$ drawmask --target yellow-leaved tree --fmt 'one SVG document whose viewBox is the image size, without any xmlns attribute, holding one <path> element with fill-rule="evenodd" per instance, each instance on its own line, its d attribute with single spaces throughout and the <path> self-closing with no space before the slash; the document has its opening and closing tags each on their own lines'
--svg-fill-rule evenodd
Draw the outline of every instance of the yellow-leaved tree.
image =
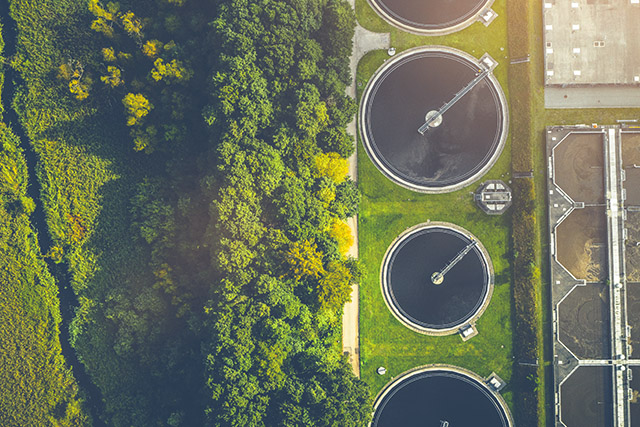
<svg viewBox="0 0 640 427">
<path fill-rule="evenodd" d="M 154 69 L 151 70 L 151 76 L 156 82 L 165 79 L 169 79 L 177 81 L 186 81 L 191 77 L 192 73 L 189 69 L 184 66 L 181 61 L 173 60 L 170 62 L 166 62 L 161 58 L 157 58 L 154 63 Z"/>
<path fill-rule="evenodd" d="M 136 94 L 132 93 L 128 93 L 122 101 L 127 113 L 127 126 L 131 126 L 140 125 L 143 121 L 143 119 L 154 107 L 145 96 L 139 93 Z"/>
<path fill-rule="evenodd" d="M 109 62 L 115 62 L 117 60 L 114 48 L 110 47 L 106 48 L 103 48 L 102 51 L 104 61 Z"/>
<path fill-rule="evenodd" d="M 352 235 L 351 228 L 343 221 L 336 219 L 333 223 L 330 231 L 330 235 L 337 241 L 338 245 L 339 252 L 343 255 L 347 253 L 353 244 L 354 240 Z"/>
<path fill-rule="evenodd" d="M 338 310 L 342 308 L 344 304 L 350 300 L 352 275 L 348 268 L 344 264 L 334 261 L 329 264 L 325 273 L 318 283 L 318 299 L 323 308 L 331 310 Z"/>
<path fill-rule="evenodd" d="M 108 66 L 107 68 L 108 74 L 101 77 L 101 81 L 110 86 L 114 88 L 124 83 L 121 77 L 121 71 L 118 67 L 114 66 Z"/>
<path fill-rule="evenodd" d="M 331 152 L 329 153 L 324 153 L 318 154 L 315 158 L 315 165 L 319 175 L 328 177 L 336 183 L 342 182 L 346 177 L 348 173 L 348 161 L 337 153 Z"/>
<path fill-rule="evenodd" d="M 79 61 L 70 59 L 67 63 L 62 64 L 58 69 L 58 77 L 69 81 L 69 89 L 71 93 L 75 95 L 76 99 L 83 100 L 89 96 L 89 91 L 93 82 L 90 77 L 84 73 L 84 65 Z"/>
<path fill-rule="evenodd" d="M 143 46 L 142 50 L 145 55 L 151 58 L 155 58 L 163 47 L 163 43 L 157 40 L 148 40 Z"/>
</svg>

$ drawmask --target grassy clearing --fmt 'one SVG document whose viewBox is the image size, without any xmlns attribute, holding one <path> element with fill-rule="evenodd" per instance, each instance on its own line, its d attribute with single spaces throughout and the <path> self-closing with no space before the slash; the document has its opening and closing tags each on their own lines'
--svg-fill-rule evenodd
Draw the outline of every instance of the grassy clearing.
<svg viewBox="0 0 640 427">
<path fill-rule="evenodd" d="M 393 377 L 410 368 L 429 363 L 449 363 L 470 369 L 483 376 L 495 371 L 507 381 L 511 378 L 512 355 L 510 273 L 509 253 L 510 219 L 508 215 L 499 218 L 489 217 L 476 208 L 469 193 L 476 189 L 476 184 L 453 193 L 441 195 L 423 195 L 399 187 L 380 174 L 361 148 L 358 156 L 359 182 L 362 198 L 359 225 L 360 257 L 367 273 L 360 285 L 361 305 L 360 325 L 361 374 L 376 393 Z M 477 324 L 480 335 L 464 344 L 458 336 L 430 337 L 413 332 L 402 325 L 394 318 L 385 305 L 380 290 L 380 264 L 387 248 L 396 236 L 407 228 L 427 220 L 452 222 L 466 228 L 480 239 L 490 253 L 496 274 L 496 285 L 490 305 Z M 392 45 L 400 51 L 425 44 L 440 44 L 462 49 L 478 57 L 487 52 L 501 63 L 495 73 L 507 95 L 506 38 L 505 1 L 498 1 L 493 8 L 501 15 L 488 29 L 480 24 L 475 24 L 461 32 L 443 37 L 425 37 L 408 34 L 389 26 L 376 15 L 365 0 L 356 0 L 356 10 L 359 23 L 369 30 L 391 32 Z M 362 59 L 358 67 L 357 84 L 360 93 L 376 69 L 388 58 L 385 52 L 371 52 Z M 508 143 L 496 164 L 483 179 L 498 178 L 508 180 L 510 176 L 510 144 Z M 385 366 L 390 374 L 382 378 L 374 372 L 378 366 Z M 510 405 L 512 398 L 511 389 L 506 389 L 503 394 Z"/>
<path fill-rule="evenodd" d="M 37 236 L 33 229 L 29 217 L 33 210 L 33 200 L 27 196 L 28 174 L 26 163 L 18 138 L 4 123 L 0 123 L 0 322 L 1 326 L 0 335 L 0 426 L 52 426 L 91 425 L 90 421 L 83 411 L 77 385 L 62 355 L 59 337 L 59 326 L 61 321 L 57 287 L 41 254 Z"/>
<path fill-rule="evenodd" d="M 378 172 L 368 158 L 361 158 L 359 163 L 363 193 L 363 204 L 359 219 L 360 235 L 360 253 L 367 275 L 361 283 L 361 346 L 362 376 L 377 392 L 390 378 L 376 376 L 375 369 L 379 366 L 385 366 L 392 377 L 413 367 L 429 363 L 447 362 L 471 369 L 483 375 L 495 371 L 506 379 L 510 378 L 511 364 L 511 352 L 509 266 L 507 255 L 509 233 L 507 217 L 488 218 L 474 206 L 466 189 L 447 195 L 430 196 L 418 195 L 407 190 L 390 189 L 386 179 L 378 176 Z M 480 335 L 467 343 L 463 343 L 458 336 L 440 337 L 427 337 L 411 331 L 399 323 L 391 314 L 385 305 L 381 295 L 379 282 L 380 264 L 385 251 L 394 238 L 405 229 L 427 220 L 448 221 L 462 225 L 477 236 L 487 248 L 493 261 L 496 274 L 496 285 L 490 306 L 478 322 Z M 368 181 L 367 176 L 375 178 Z M 509 401 L 509 391 L 506 396 Z"/>
<path fill-rule="evenodd" d="M 7 116 L 0 119 L 0 326 L 0 421 L 1 426 L 91 426 L 89 419 L 72 372 L 64 359 L 59 336 L 61 319 L 57 285 L 46 264 L 32 220 L 36 206 L 28 191 L 29 183 L 33 184 L 34 176 L 29 176 L 29 170 L 20 139 L 6 124 Z M 11 98 L 9 88 L 4 87 L 6 69 L 4 63 L 0 68 L 0 91 L 5 99 Z M 0 53 L 6 54 L 2 28 L 0 23 Z M 0 115 L 6 113 L 4 106 L 0 104 Z"/>
</svg>

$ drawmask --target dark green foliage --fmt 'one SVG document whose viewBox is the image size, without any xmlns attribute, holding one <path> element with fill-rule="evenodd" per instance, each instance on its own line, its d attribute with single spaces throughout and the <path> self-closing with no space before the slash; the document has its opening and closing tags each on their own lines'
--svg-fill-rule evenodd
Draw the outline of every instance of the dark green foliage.
<svg viewBox="0 0 640 427">
<path fill-rule="evenodd" d="M 514 353 L 517 361 L 531 363 L 540 357 L 539 347 L 541 332 L 537 322 L 539 310 L 537 306 L 539 300 L 540 268 L 536 263 L 535 248 L 538 243 L 536 238 L 537 234 L 534 181 L 530 179 L 517 179 L 513 181 L 512 234 L 513 255 Z M 514 172 L 533 171 L 533 158 L 530 138 L 531 96 L 532 89 L 528 67 L 511 66 L 509 70 L 509 83 L 512 117 L 511 127 L 512 137 L 512 168 Z M 517 420 L 518 425 L 537 427 L 539 422 L 539 393 L 536 379 L 539 373 L 535 367 L 515 363 L 513 377 L 516 412 L 519 416 Z M 526 0 L 508 1 L 508 9 L 510 16 L 508 23 L 509 47 L 512 57 L 523 57 L 530 53 L 528 18 L 530 5 Z"/>
<path fill-rule="evenodd" d="M 131 201 L 132 225 L 134 234 L 152 247 L 154 251 L 163 252 L 174 246 L 175 242 L 175 234 L 174 209 L 165 199 L 162 193 L 161 184 L 158 180 L 152 181 L 146 178 L 139 186 L 137 193 L 132 197 Z"/>
<path fill-rule="evenodd" d="M 540 333 L 537 321 L 537 289 L 540 279 L 540 270 L 535 261 L 535 244 L 536 226 L 534 206 L 535 197 L 533 180 L 528 179 L 519 179 L 513 182 L 513 195 L 514 199 L 512 231 L 514 258 L 514 280 L 513 293 L 514 315 L 514 353 L 518 361 L 531 363 L 539 358 L 538 346 Z M 514 381 L 516 389 L 516 401 L 517 413 L 524 417 L 522 423 L 533 426 L 537 426 L 538 412 L 538 393 L 535 379 L 537 375 L 536 368 L 516 363 L 514 367 Z"/>
<path fill-rule="evenodd" d="M 360 200 L 360 194 L 355 183 L 349 179 L 341 183 L 336 186 L 336 195 L 334 200 L 330 206 L 331 210 L 340 218 L 345 219 L 353 216 L 357 213 Z"/>
<path fill-rule="evenodd" d="M 49 256 L 68 269 L 79 303 L 70 329 L 72 342 L 104 400 L 103 422 L 113 426 L 190 425 L 365 425 L 370 415 L 368 388 L 354 377 L 338 350 L 341 308 L 358 270 L 356 261 L 343 259 L 332 228 L 335 222 L 356 213 L 359 195 L 351 181 L 342 181 L 335 169 L 320 175 L 316 163 L 320 153 L 350 154 L 354 147 L 344 128 L 355 112 L 355 102 L 344 94 L 349 79 L 348 60 L 354 20 L 348 3 L 330 0 L 284 1 L 219 1 L 215 8 L 207 1 L 121 1 L 118 6 L 82 0 L 39 1 L 13 0 L 10 7 L 18 25 L 19 39 L 15 65 L 24 80 L 14 105 L 39 157 L 38 177 L 42 185 L 42 199 L 53 244 Z M 24 196 L 13 203 L 19 212 L 29 212 L 31 203 Z"/>
<path fill-rule="evenodd" d="M 205 352 L 212 400 L 208 404 L 208 419 L 212 425 L 256 426 L 265 425 L 364 425 L 368 420 L 368 393 L 364 384 L 354 378 L 344 360 L 332 349 L 339 335 L 339 313 L 349 296 L 354 268 L 339 252 L 337 238 L 332 233 L 333 222 L 356 213 L 359 196 L 351 181 L 342 181 L 340 156 L 351 153 L 343 128 L 352 116 L 354 103 L 345 96 L 346 70 L 354 21 L 347 3 L 312 0 L 303 2 L 234 0 L 222 3 L 213 36 L 222 48 L 212 83 L 214 101 L 205 110 L 205 119 L 222 142 L 217 149 L 219 191 L 212 208 L 212 220 L 208 234 L 219 241 L 213 256 L 221 280 L 213 285 L 207 324 L 211 334 Z M 349 43 L 330 44 L 344 37 Z M 324 14 L 313 15 L 312 10 L 324 10 Z M 332 83 L 327 85 L 326 76 L 334 76 Z M 321 157 L 335 150 L 339 155 Z M 345 61 L 328 61 L 334 56 Z"/>
<path fill-rule="evenodd" d="M 353 137 L 348 134 L 343 128 L 333 128 L 321 133 L 318 137 L 318 141 L 319 145 L 323 150 L 335 152 L 345 158 L 347 158 L 353 154 L 355 147 Z M 350 113 L 355 114 L 355 104 L 349 104 L 347 109 Z M 343 114 L 342 109 L 330 106 L 331 112 L 335 111 L 338 112 L 338 116 Z"/>
<path fill-rule="evenodd" d="M 352 49 L 353 28 L 355 27 L 355 16 L 352 7 L 346 2 L 338 0 L 329 0 L 326 5 L 322 22 L 322 27 L 318 33 L 317 37 L 324 50 L 324 56 L 326 61 L 337 60 L 347 61 L 342 66 L 341 72 L 346 75 L 350 75 L 343 70 L 348 66 L 348 59 L 351 55 Z M 348 84 L 351 82 L 347 80 L 342 83 Z"/>
<path fill-rule="evenodd" d="M 514 264 L 514 274 L 517 279 L 514 284 L 514 297 L 516 326 L 520 332 L 515 337 L 521 341 L 516 348 L 521 357 L 533 360 L 537 357 L 537 339 L 535 334 L 537 327 L 535 312 L 536 312 L 536 282 L 539 278 L 540 273 L 534 259 L 535 231 L 534 198 L 533 181 L 526 179 L 521 179 L 514 182 L 513 186 L 514 194 L 513 230 Z"/>
</svg>

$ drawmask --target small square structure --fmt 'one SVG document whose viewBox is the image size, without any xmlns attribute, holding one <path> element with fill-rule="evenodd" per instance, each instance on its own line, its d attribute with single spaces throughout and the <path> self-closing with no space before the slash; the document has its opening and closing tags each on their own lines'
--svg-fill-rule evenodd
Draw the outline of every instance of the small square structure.
<svg viewBox="0 0 640 427">
<path fill-rule="evenodd" d="M 511 190 L 503 181 L 497 180 L 491 180 L 482 183 L 474 195 L 474 199 L 479 208 L 489 215 L 499 215 L 503 213 L 508 209 L 512 202 L 512 195 Z"/>
<path fill-rule="evenodd" d="M 468 324 L 460 328 L 459 333 L 463 342 L 468 340 L 478 335 L 478 331 L 475 326 L 474 324 Z"/>
<path fill-rule="evenodd" d="M 492 390 L 496 392 L 500 392 L 506 385 L 506 382 L 494 372 L 492 372 L 490 376 L 485 380 L 485 382 Z"/>
</svg>

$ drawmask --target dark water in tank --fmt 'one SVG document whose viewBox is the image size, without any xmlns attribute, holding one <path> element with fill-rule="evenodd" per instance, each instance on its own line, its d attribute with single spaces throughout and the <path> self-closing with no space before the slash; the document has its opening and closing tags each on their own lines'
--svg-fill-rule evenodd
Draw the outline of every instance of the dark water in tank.
<svg viewBox="0 0 640 427">
<path fill-rule="evenodd" d="M 495 397 L 473 379 L 464 375 L 449 371 L 428 371 L 408 378 L 399 384 L 385 397 L 374 414 L 373 427 L 440 427 L 442 421 L 449 421 L 449 427 L 506 427 L 508 423 L 507 418 Z"/>
<path fill-rule="evenodd" d="M 399 21 L 412 26 L 425 29 L 437 29 L 455 25 L 464 21 L 480 11 L 488 1 L 485 0 L 374 0 L 382 9 Z"/>
<path fill-rule="evenodd" d="M 439 271 L 471 242 L 468 237 L 452 230 L 441 228 L 428 228 L 411 235 L 397 247 L 391 255 L 387 278 L 393 300 L 401 312 L 412 321 L 424 327 L 442 329 L 455 326 L 471 318 L 481 305 L 488 290 L 488 274 L 479 249 L 475 247 L 445 275 L 443 283 L 439 285 L 432 284 L 431 276 L 434 272 Z"/>
<path fill-rule="evenodd" d="M 366 131 L 376 156 L 391 170 L 406 180 L 418 185 L 437 187 L 452 185 L 470 178 L 484 166 L 499 147 L 502 119 L 500 105 L 495 88 L 485 78 L 448 110 L 443 114 L 443 122 L 439 127 L 428 130 L 423 136 L 416 131 L 425 121 L 425 115 L 431 110 L 438 110 L 476 77 L 478 70 L 475 65 L 456 55 L 437 52 L 423 52 L 405 58 L 383 73 L 372 89 L 366 109 Z"/>
<path fill-rule="evenodd" d="M 612 378 L 612 366 L 580 366 L 562 383 L 560 400 L 561 404 L 561 419 L 564 425 L 571 427 L 614 427 L 614 399 L 613 395 L 615 391 Z M 631 402 L 631 427 L 638 427 L 637 421 L 633 417 L 634 410 Z M 638 385 L 631 380 L 632 389 L 637 390 L 634 386 Z M 633 376 L 636 373 L 632 370 Z"/>
</svg>

